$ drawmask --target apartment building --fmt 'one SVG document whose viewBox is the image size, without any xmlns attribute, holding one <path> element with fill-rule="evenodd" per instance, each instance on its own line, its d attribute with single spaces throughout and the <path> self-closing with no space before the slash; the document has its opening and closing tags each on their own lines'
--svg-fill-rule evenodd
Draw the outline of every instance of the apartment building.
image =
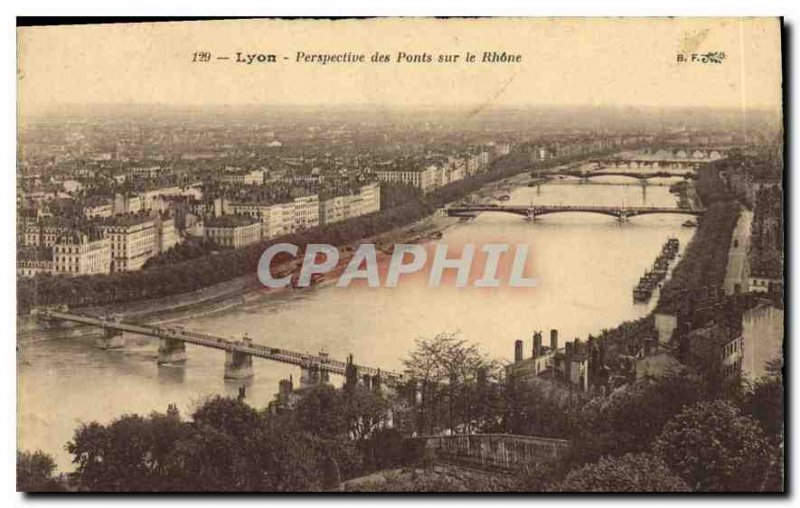
<svg viewBox="0 0 800 508">
<path fill-rule="evenodd" d="M 155 222 L 157 230 L 157 252 L 159 253 L 164 252 L 175 246 L 179 241 L 179 235 L 176 226 L 174 217 L 157 217 Z"/>
<path fill-rule="evenodd" d="M 111 202 L 95 202 L 97 203 L 87 204 L 83 209 L 83 215 L 87 218 L 105 218 L 113 216 L 114 212 L 114 204 Z"/>
<path fill-rule="evenodd" d="M 53 248 L 53 262 L 52 274 L 57 275 L 68 275 L 72 276 L 111 273 L 111 252 L 110 241 L 99 231 L 93 231 L 89 233 L 74 231 L 59 237 Z"/>
<path fill-rule="evenodd" d="M 419 167 L 411 169 L 405 168 L 388 168 L 380 169 L 375 172 L 376 177 L 380 182 L 399 183 L 413 186 L 419 189 L 424 193 L 428 192 L 438 187 L 440 180 L 440 171 L 438 167 L 434 165 L 429 165 L 424 167 Z"/>
<path fill-rule="evenodd" d="M 141 268 L 148 259 L 159 252 L 159 234 L 155 219 L 145 214 L 138 214 L 134 215 L 118 216 L 107 219 L 102 223 L 101 228 L 110 242 L 111 248 L 111 271 L 115 272 L 136 270 Z"/>
<path fill-rule="evenodd" d="M 53 266 L 53 251 L 52 247 L 41 247 L 32 246 L 19 249 L 17 255 L 17 277 L 32 277 L 42 273 L 52 274 Z"/>
<path fill-rule="evenodd" d="M 270 202 L 250 202 L 230 203 L 223 199 L 215 207 L 215 215 L 219 216 L 229 213 L 251 217 L 260 221 L 262 230 L 261 238 L 271 238 L 314 227 L 320 225 L 320 200 L 317 194 L 296 197 L 292 200 L 278 203 Z"/>
<path fill-rule="evenodd" d="M 740 376 L 744 354 L 743 341 L 741 330 L 736 331 L 728 329 L 720 324 L 713 323 L 706 327 L 690 331 L 688 335 L 688 344 L 689 348 L 688 355 L 689 363 L 695 366 L 707 376 L 717 376 L 716 380 L 724 383 L 736 380 Z"/>
<path fill-rule="evenodd" d="M 294 207 L 293 231 L 297 231 L 316 227 L 320 225 L 320 200 L 317 194 L 295 197 L 293 201 Z"/>
<path fill-rule="evenodd" d="M 219 212 L 215 215 L 220 215 L 226 213 L 230 213 L 238 215 L 244 215 L 258 220 L 261 224 L 261 234 L 262 238 L 271 238 L 287 234 L 292 231 L 294 220 L 294 213 L 295 209 L 293 201 L 283 203 L 225 203 L 225 205 L 216 207 Z"/>
<path fill-rule="evenodd" d="M 380 209 L 380 185 L 376 182 L 360 186 L 357 192 L 336 196 L 326 199 L 320 201 L 320 215 L 319 220 L 321 225 L 329 224 L 379 211 Z"/>
<path fill-rule="evenodd" d="M 52 217 L 50 218 L 45 218 L 37 222 L 25 224 L 21 227 L 22 233 L 20 236 L 22 246 L 31 247 L 53 247 L 59 237 L 71 231 L 73 227 L 69 221 L 58 217 Z"/>
<path fill-rule="evenodd" d="M 254 170 L 250 171 L 244 170 L 237 170 L 233 170 L 224 172 L 216 177 L 218 182 L 236 185 L 262 185 L 265 180 L 265 172 L 262 170 Z"/>
<path fill-rule="evenodd" d="M 220 246 L 236 248 L 255 243 L 261 240 L 261 222 L 256 218 L 245 215 L 230 214 L 207 218 L 204 225 L 205 238 L 212 240 Z"/>
</svg>

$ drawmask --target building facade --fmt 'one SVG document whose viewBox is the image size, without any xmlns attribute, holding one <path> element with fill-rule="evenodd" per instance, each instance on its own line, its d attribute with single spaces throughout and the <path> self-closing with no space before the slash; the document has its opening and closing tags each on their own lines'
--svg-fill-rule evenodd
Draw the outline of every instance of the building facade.
<svg viewBox="0 0 800 508">
<path fill-rule="evenodd" d="M 255 243 L 261 240 L 261 234 L 262 226 L 259 220 L 249 216 L 243 215 L 224 215 L 222 216 L 209 218 L 205 221 L 204 228 L 206 238 L 213 241 L 219 246 L 236 248 Z"/>
<path fill-rule="evenodd" d="M 357 193 L 331 197 L 320 201 L 320 206 L 319 221 L 321 225 L 330 224 L 368 214 L 376 212 L 380 210 L 380 185 L 377 183 L 372 183 L 360 187 Z"/>
<path fill-rule="evenodd" d="M 100 231 L 89 234 L 75 231 L 61 236 L 53 247 L 53 275 L 68 275 L 72 276 L 111 273 L 111 252 L 110 241 Z"/>
<path fill-rule="evenodd" d="M 126 216 L 117 216 L 105 221 L 101 227 L 110 241 L 111 249 L 111 272 L 139 270 L 147 260 L 159 252 L 159 235 L 155 219 L 143 214 Z"/>
<path fill-rule="evenodd" d="M 52 247 L 24 247 L 18 251 L 17 260 L 17 277 L 33 277 L 41 273 L 51 274 L 53 270 L 53 251 Z"/>
<path fill-rule="evenodd" d="M 413 186 L 419 189 L 424 193 L 429 192 L 438 187 L 441 180 L 439 168 L 433 164 L 428 166 L 411 169 L 401 168 L 390 168 L 378 170 L 375 173 L 376 177 L 380 182 L 399 183 Z"/>
</svg>

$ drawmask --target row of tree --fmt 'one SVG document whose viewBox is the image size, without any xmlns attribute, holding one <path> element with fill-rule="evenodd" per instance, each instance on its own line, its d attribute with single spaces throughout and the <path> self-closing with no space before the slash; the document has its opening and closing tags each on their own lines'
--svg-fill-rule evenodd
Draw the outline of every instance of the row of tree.
<svg viewBox="0 0 800 508">
<path fill-rule="evenodd" d="M 711 288 L 720 288 L 724 282 L 727 266 L 727 261 L 733 233 L 740 215 L 740 207 L 719 176 L 722 166 L 715 162 L 700 169 L 696 185 L 697 194 L 705 209 L 696 232 L 682 258 L 661 290 L 657 310 L 663 312 L 677 312 L 691 293 L 707 291 Z"/>
<path fill-rule="evenodd" d="M 69 477 L 55 475 L 53 459 L 40 452 L 18 454 L 18 488 L 24 492 L 70 490 L 97 492 L 176 492 L 311 491 L 335 488 L 344 479 L 367 473 L 385 464 L 387 451 L 402 456 L 403 440 L 382 429 L 386 413 L 386 400 L 381 394 L 358 386 L 348 392 L 323 385 L 308 390 L 294 411 L 278 413 L 254 409 L 242 400 L 216 396 L 207 400 L 194 411 L 189 420 L 184 420 L 173 406 L 164 413 L 153 413 L 148 416 L 124 415 L 105 425 L 94 422 L 80 426 L 66 448 L 72 456 L 76 471 Z M 374 442 L 389 443 L 394 439 L 395 447 L 377 446 Z"/>
</svg>

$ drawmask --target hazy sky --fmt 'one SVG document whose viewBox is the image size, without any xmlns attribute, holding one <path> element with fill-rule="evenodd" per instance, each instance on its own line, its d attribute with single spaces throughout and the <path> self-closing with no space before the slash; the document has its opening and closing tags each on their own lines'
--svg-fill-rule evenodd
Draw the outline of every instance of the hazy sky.
<svg viewBox="0 0 800 508">
<path fill-rule="evenodd" d="M 777 19 L 694 18 L 690 19 L 545 19 L 277 21 L 263 20 L 18 28 L 20 113 L 38 113 L 53 105 L 68 103 L 260 104 L 351 104 L 514 105 L 518 104 L 585 105 L 686 106 L 781 108 L 780 26 Z M 324 65 L 294 62 L 297 53 L 364 53 L 368 60 L 375 50 L 395 57 L 398 52 L 431 54 L 435 62 L 424 64 L 373 63 Z M 523 55 L 521 64 L 464 63 L 464 55 L 468 51 L 479 55 L 486 50 Z M 722 64 L 676 63 L 676 54 L 703 53 L 722 50 L 726 56 Z M 279 63 L 246 65 L 234 63 L 235 52 L 277 54 Z M 458 64 L 435 63 L 438 54 L 461 54 Z M 211 51 L 211 63 L 191 63 L 193 52 Z M 229 56 L 231 60 L 216 60 L 215 56 Z"/>
</svg>

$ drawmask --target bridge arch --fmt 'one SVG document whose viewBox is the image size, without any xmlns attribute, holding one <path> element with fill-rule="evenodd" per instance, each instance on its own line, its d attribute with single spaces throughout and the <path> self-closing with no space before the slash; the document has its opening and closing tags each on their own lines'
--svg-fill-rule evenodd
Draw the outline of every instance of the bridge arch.
<svg viewBox="0 0 800 508">
<path fill-rule="evenodd" d="M 606 172 L 597 172 L 585 175 L 584 178 L 609 177 L 614 177 L 631 179 L 639 181 L 643 181 L 651 178 L 655 178 L 657 175 L 643 174 L 639 175 L 631 173 L 621 172 L 610 171 Z"/>
</svg>

